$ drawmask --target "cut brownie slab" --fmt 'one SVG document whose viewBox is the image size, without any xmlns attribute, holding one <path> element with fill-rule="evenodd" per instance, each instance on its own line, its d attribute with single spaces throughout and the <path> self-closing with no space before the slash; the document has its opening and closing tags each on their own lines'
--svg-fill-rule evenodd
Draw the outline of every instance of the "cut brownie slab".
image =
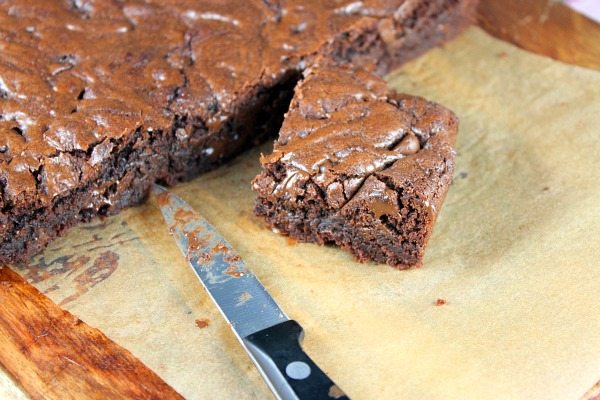
<svg viewBox="0 0 600 400">
<path fill-rule="evenodd" d="M 319 57 L 346 64 L 375 69 L 379 74 L 453 36 L 469 23 L 476 0 L 397 0 L 333 1 L 197 0 L 64 1 L 0 0 L 0 209 L 0 263 L 25 261 L 45 247 L 50 241 L 78 222 L 109 214 L 144 200 L 153 181 L 171 184 L 221 164 L 279 129 L 296 83 L 302 72 Z"/>
<path fill-rule="evenodd" d="M 253 187 L 258 194 L 255 212 L 265 217 L 272 227 L 301 241 L 336 244 L 351 251 L 360 261 L 373 260 L 401 268 L 420 265 L 432 227 L 452 178 L 454 153 L 453 147 L 458 127 L 458 119 L 445 108 L 417 97 L 388 93 L 384 82 L 376 76 L 365 71 L 328 65 L 305 70 L 303 81 L 296 87 L 295 94 L 272 153 L 262 158 L 263 172 L 254 180 Z"/>
</svg>

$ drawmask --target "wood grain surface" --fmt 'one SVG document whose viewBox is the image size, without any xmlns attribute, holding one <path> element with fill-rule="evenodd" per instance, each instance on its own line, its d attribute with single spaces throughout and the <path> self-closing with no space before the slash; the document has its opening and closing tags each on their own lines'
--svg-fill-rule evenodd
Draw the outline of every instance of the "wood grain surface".
<svg viewBox="0 0 600 400">
<path fill-rule="evenodd" d="M 600 70 L 600 25 L 556 0 L 481 0 L 478 12 L 478 17 L 480 25 L 491 34 L 527 50 L 548 56 L 561 61 L 593 69 Z"/>
<path fill-rule="evenodd" d="M 137 359 L 128 351 L 113 342 L 98 330 L 89 326 L 71 314 L 63 310 L 10 269 L 0 267 L 0 363 L 33 399 L 183 399 L 180 395 Z"/>
</svg>

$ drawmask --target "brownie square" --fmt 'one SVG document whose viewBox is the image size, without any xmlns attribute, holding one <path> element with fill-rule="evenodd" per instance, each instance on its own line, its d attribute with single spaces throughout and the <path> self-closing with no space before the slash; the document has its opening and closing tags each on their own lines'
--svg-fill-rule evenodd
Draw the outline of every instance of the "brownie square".
<svg viewBox="0 0 600 400">
<path fill-rule="evenodd" d="M 455 153 L 453 147 L 458 127 L 457 117 L 444 107 L 417 97 L 387 92 L 385 83 L 375 75 L 366 71 L 327 65 L 307 70 L 297 87 L 272 154 L 262 157 L 263 172 L 254 180 L 253 188 L 258 194 L 255 210 L 258 215 L 263 216 L 272 228 L 302 241 L 323 244 L 332 243 L 350 251 L 360 261 L 372 260 L 402 269 L 421 265 L 425 248 L 435 220 L 452 179 Z"/>
</svg>

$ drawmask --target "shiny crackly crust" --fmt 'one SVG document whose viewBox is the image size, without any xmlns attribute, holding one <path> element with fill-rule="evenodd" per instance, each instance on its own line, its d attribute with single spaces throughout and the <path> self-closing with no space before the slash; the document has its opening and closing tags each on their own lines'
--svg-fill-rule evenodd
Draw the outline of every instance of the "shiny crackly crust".
<svg viewBox="0 0 600 400">
<path fill-rule="evenodd" d="M 65 1 L 7 0 L 0 3 L 0 195 L 0 262 L 28 258 L 61 232 L 78 221 L 113 212 L 141 200 L 153 180 L 173 182 L 217 165 L 275 128 L 278 120 L 256 120 L 258 110 L 281 109 L 287 95 L 277 96 L 277 90 L 290 92 L 299 72 L 311 65 L 317 54 L 326 55 L 339 63 L 372 64 L 381 72 L 461 30 L 473 7 L 474 0 L 315 1 L 297 2 L 252 0 L 208 1 Z"/>
<path fill-rule="evenodd" d="M 300 240 L 321 243 L 333 242 L 348 249 L 361 261 L 374 260 L 402 268 L 420 264 L 434 222 L 451 180 L 454 164 L 454 144 L 458 128 L 458 118 L 447 109 L 418 97 L 388 93 L 385 82 L 373 74 L 364 71 L 325 64 L 306 70 L 304 78 L 298 86 L 272 153 L 262 157 L 263 171 L 254 181 L 253 188 L 258 194 L 255 211 L 265 217 L 271 226 Z"/>
</svg>

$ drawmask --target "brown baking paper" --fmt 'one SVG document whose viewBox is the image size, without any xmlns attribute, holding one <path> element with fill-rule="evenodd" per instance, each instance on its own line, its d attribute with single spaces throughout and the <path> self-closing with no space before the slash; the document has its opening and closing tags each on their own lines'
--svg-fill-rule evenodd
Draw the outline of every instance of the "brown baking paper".
<svg viewBox="0 0 600 400">
<path fill-rule="evenodd" d="M 461 119 L 456 176 L 432 236 L 423 268 L 399 272 L 385 265 L 359 264 L 340 249 L 293 243 L 269 230 L 252 214 L 253 196 L 249 182 L 258 171 L 258 150 L 249 151 L 229 165 L 173 189 L 206 217 L 231 242 L 287 313 L 300 322 L 306 330 L 305 349 L 353 399 L 577 399 L 600 378 L 600 74 L 526 53 L 473 29 L 446 46 L 432 51 L 389 76 L 393 88 L 439 101 L 455 111 Z M 77 227 L 19 272 L 57 302 L 131 351 L 188 399 L 270 399 L 270 392 L 176 248 L 153 201 L 108 219 Z M 15 389 L 3 376 L 0 397 Z M 447 303 L 436 305 L 437 298 Z"/>
</svg>

